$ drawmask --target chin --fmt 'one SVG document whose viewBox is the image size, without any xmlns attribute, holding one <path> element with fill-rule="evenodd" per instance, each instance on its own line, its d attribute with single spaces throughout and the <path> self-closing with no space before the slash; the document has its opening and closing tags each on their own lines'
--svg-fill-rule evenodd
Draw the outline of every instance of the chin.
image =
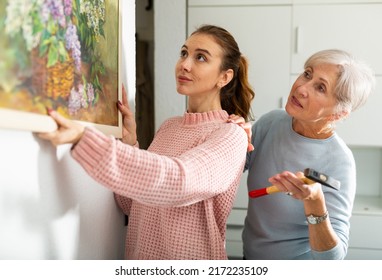
<svg viewBox="0 0 382 280">
<path fill-rule="evenodd" d="M 295 112 L 293 109 L 293 105 L 292 107 L 289 103 L 289 101 L 285 106 L 284 108 L 287 113 L 291 116 L 294 116 L 294 112 Z"/>
<path fill-rule="evenodd" d="M 177 90 L 178 94 L 182 95 L 186 95 L 187 97 L 187 95 L 184 91 L 184 90 L 179 89 L 178 87 Z"/>
</svg>

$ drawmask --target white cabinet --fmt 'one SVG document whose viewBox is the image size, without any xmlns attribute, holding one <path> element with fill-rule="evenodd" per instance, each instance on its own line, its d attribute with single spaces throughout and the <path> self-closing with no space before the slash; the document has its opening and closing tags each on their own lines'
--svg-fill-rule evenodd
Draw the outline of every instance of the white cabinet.
<svg viewBox="0 0 382 280">
<path fill-rule="evenodd" d="M 343 121 L 337 124 L 337 132 L 349 146 L 376 147 L 382 148 L 382 130 L 379 126 L 379 121 L 382 120 L 382 76 L 377 76 L 377 82 L 376 91 L 369 98 L 365 105 L 357 110 L 351 113 L 349 117 Z M 382 27 L 381 29 L 381 36 L 382 34 Z"/>
<path fill-rule="evenodd" d="M 382 258 L 382 201 L 380 197 L 371 198 L 370 196 L 358 196 L 353 211 L 353 216 L 351 219 L 350 238 L 349 249 L 346 259 L 376 259 L 381 260 Z"/>
<path fill-rule="evenodd" d="M 377 74 L 382 74 L 382 1 L 381 4 L 355 4 L 347 5 L 343 4 L 319 5 L 293 5 L 293 41 L 294 43 L 292 55 L 292 74 L 300 74 L 305 61 L 310 55 L 319 50 L 330 48 L 338 48 L 346 50 L 363 59 L 370 64 Z"/>
<path fill-rule="evenodd" d="M 229 217 L 227 222 L 226 245 L 226 249 L 228 253 L 230 259 L 243 259 L 243 247 L 242 238 L 241 238 L 244 225 L 244 221 L 246 216 L 247 210 L 242 208 L 234 208 L 231 213 Z"/>
</svg>

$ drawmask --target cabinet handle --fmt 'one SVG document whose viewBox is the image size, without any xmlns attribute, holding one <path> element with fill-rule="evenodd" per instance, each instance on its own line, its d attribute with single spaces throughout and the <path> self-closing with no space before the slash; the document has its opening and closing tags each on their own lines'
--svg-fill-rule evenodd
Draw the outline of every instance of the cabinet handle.
<svg viewBox="0 0 382 280">
<path fill-rule="evenodd" d="M 298 54 L 300 52 L 301 48 L 300 41 L 302 40 L 300 39 L 301 33 L 301 27 L 296 27 L 295 32 L 295 53 Z"/>
</svg>

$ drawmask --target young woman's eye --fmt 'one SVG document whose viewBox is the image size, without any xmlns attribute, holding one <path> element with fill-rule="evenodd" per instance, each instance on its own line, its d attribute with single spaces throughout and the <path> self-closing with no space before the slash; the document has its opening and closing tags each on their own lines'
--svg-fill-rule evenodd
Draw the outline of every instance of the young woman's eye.
<svg viewBox="0 0 382 280">
<path fill-rule="evenodd" d="M 196 57 L 197 60 L 202 62 L 206 61 L 206 57 L 204 55 L 200 54 L 199 53 Z"/>
<path fill-rule="evenodd" d="M 186 57 L 187 55 L 187 51 L 185 50 L 181 50 L 180 55 L 180 57 Z"/>
</svg>

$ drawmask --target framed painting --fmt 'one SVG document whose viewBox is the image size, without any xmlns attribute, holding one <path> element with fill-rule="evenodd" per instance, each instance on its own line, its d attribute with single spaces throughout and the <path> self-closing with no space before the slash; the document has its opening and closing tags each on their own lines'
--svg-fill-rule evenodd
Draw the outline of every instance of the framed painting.
<svg viewBox="0 0 382 280">
<path fill-rule="evenodd" d="M 47 108 L 54 109 L 67 118 L 89 125 L 95 126 L 105 133 L 120 137 L 122 122 L 116 103 L 121 96 L 120 67 L 119 59 L 121 52 L 120 0 L 9 0 L 0 2 L 0 83 L 0 127 L 41 132 L 56 130 L 56 124 L 47 114 Z"/>
</svg>

